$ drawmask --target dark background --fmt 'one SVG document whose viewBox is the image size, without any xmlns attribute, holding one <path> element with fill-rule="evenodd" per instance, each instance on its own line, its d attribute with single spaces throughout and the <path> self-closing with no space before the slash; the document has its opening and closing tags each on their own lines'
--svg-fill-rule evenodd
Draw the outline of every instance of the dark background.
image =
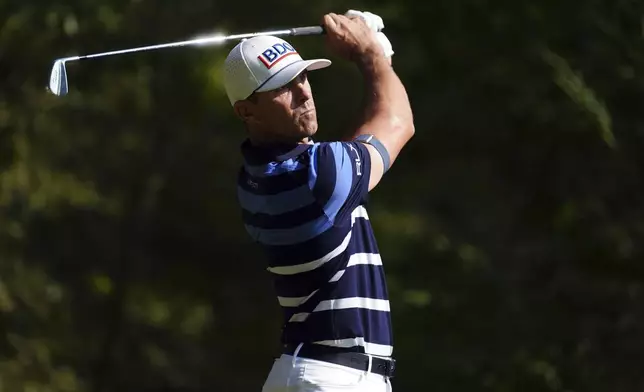
<svg viewBox="0 0 644 392">
<path fill-rule="evenodd" d="M 381 14 L 395 51 L 394 66 L 408 89 L 415 115 L 416 135 L 372 196 L 370 210 L 388 275 L 395 327 L 395 353 L 399 366 L 394 391 L 577 392 L 644 391 L 644 253 L 644 170 L 644 5 L 638 0 L 533 1 L 499 0 L 369 1 L 297 1 L 0 0 L 0 392 L 138 392 L 259 391 L 279 348 L 280 311 L 260 254 L 245 235 L 236 201 L 235 184 L 244 132 L 229 106 L 221 81 L 223 61 L 234 42 L 222 48 L 180 48 L 68 63 L 70 94 L 60 99 L 45 91 L 54 58 L 182 40 L 213 32 L 239 33 L 318 24 L 323 13 L 359 9 Z M 319 141 L 341 137 L 360 109 L 362 81 L 354 66 L 329 54 L 320 36 L 290 39 L 305 57 L 328 56 L 335 65 L 310 75 L 320 118 Z"/>
</svg>

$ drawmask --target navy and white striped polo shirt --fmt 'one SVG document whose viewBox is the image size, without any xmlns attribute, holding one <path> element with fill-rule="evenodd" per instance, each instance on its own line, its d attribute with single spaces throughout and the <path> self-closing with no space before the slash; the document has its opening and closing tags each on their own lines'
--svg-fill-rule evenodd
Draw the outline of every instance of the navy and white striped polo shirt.
<svg viewBox="0 0 644 392">
<path fill-rule="evenodd" d="M 375 355 L 388 356 L 392 354 L 392 333 L 389 303 L 383 267 L 374 235 L 365 206 L 367 200 L 370 166 L 370 154 L 361 142 L 325 142 L 260 148 L 247 141 L 242 146 L 244 161 L 238 180 L 238 194 L 247 233 L 266 251 L 269 271 L 284 315 L 282 342 L 286 344 L 313 343 L 346 348 Z"/>
</svg>

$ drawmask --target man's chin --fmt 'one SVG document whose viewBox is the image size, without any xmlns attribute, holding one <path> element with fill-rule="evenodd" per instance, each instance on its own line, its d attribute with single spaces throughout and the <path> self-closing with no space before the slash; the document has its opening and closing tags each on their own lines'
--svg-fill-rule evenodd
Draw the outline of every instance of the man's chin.
<svg viewBox="0 0 644 392">
<path fill-rule="evenodd" d="M 311 136 L 315 134 L 318 130 L 318 126 L 317 121 L 315 122 L 309 122 L 301 125 L 300 130 L 301 134 L 305 136 Z"/>
<path fill-rule="evenodd" d="M 305 129 L 305 135 L 309 137 L 310 137 L 316 134 L 318 129 L 318 127 L 316 126 L 314 127 Z"/>
</svg>

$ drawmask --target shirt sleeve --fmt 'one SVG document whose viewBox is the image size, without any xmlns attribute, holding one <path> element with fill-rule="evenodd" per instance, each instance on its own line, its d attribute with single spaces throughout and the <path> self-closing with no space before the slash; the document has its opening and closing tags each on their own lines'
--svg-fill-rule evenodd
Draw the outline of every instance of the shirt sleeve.
<svg viewBox="0 0 644 392">
<path fill-rule="evenodd" d="M 327 217 L 331 220 L 340 219 L 347 214 L 351 214 L 354 209 L 367 201 L 371 166 L 369 151 L 362 142 L 334 142 L 316 143 L 309 151 L 310 156 L 309 177 L 309 185 L 317 202 L 322 206 Z"/>
</svg>

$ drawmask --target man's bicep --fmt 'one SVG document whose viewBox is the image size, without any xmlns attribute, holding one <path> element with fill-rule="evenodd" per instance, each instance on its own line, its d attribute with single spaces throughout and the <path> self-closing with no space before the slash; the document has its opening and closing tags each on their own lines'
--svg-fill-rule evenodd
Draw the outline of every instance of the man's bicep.
<svg viewBox="0 0 644 392">
<path fill-rule="evenodd" d="M 389 147 L 373 134 L 360 134 L 353 139 L 361 143 L 365 146 L 365 152 L 369 155 L 371 164 L 369 174 L 370 174 L 368 190 L 371 191 L 380 181 L 390 167 L 392 162 L 392 158 Z"/>
<path fill-rule="evenodd" d="M 382 178 L 384 174 L 384 161 L 382 157 L 380 152 L 372 145 L 368 144 L 364 144 L 368 151 L 371 159 L 370 171 L 369 176 L 369 183 L 368 190 L 370 191 L 375 188 Z"/>
</svg>

